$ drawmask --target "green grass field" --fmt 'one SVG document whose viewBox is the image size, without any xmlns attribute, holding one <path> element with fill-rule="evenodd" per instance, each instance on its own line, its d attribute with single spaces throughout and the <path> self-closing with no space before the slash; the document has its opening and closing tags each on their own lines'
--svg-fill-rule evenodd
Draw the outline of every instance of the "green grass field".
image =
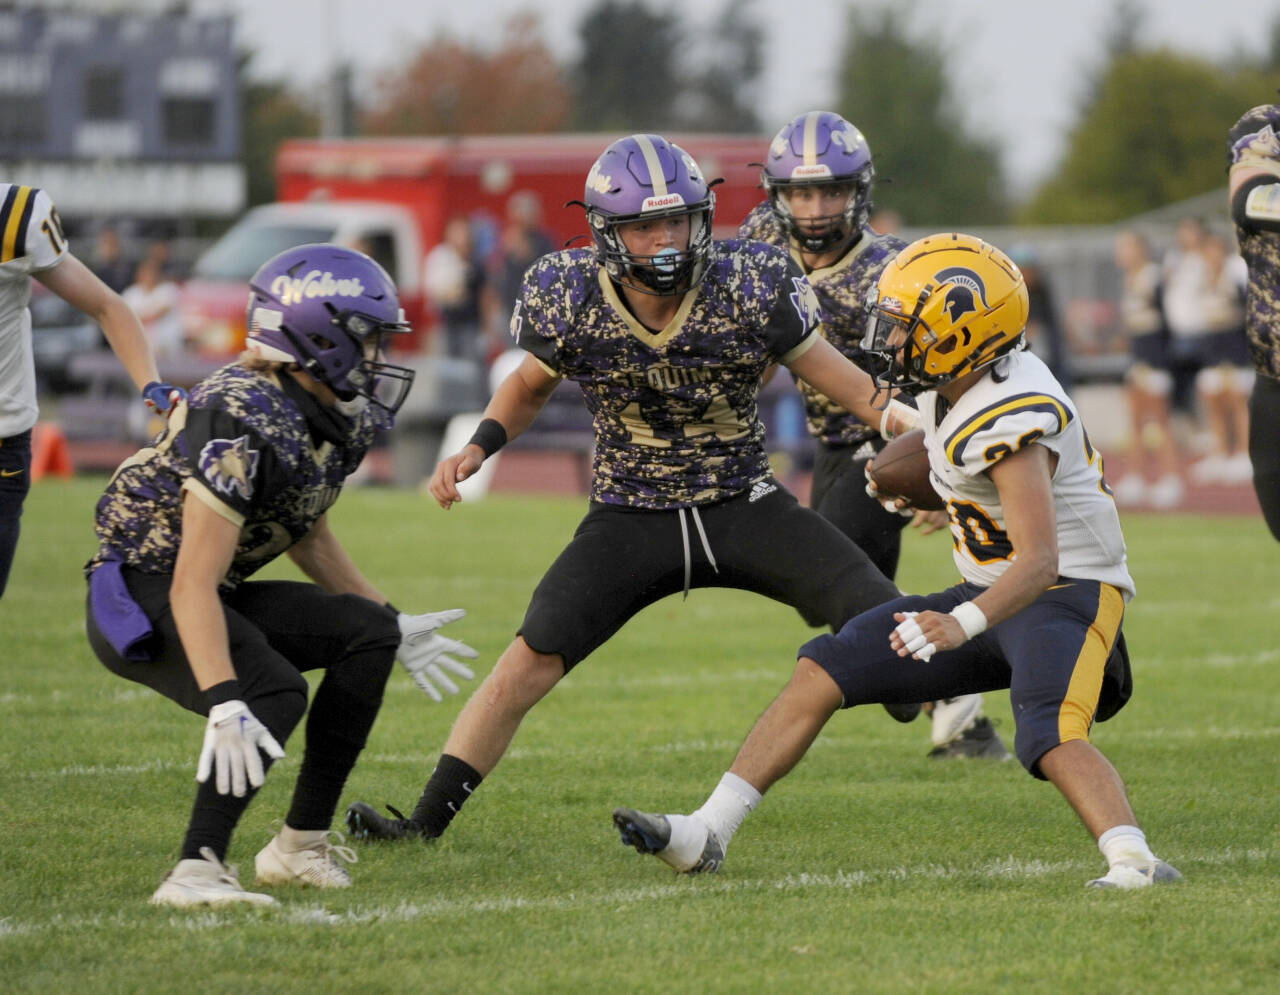
<svg viewBox="0 0 1280 995">
<path fill-rule="evenodd" d="M 877 706 L 837 715 L 804 763 L 775 789 L 735 838 L 721 875 L 686 879 L 620 845 L 609 817 L 615 805 L 684 812 L 700 804 L 729 763 L 741 737 L 791 673 L 795 648 L 809 632 L 790 610 L 747 594 L 705 590 L 654 605 L 576 671 L 527 718 L 510 753 L 440 842 L 361 847 L 348 892 L 279 889 L 280 908 L 177 914 L 146 902 L 175 859 L 189 808 L 203 721 L 100 667 L 83 638 L 81 565 L 92 549 L 91 509 L 102 480 L 40 483 L 29 498 L 21 547 L 0 617 L 4 645 L 0 719 L 0 977 L 12 992 L 594 992 L 608 989 L 641 992 L 1274 992 L 1280 973 L 1280 838 L 1277 833 L 1280 551 L 1256 518 L 1128 517 L 1131 567 L 1141 589 L 1125 623 L 1135 667 L 1135 700 L 1093 737 L 1120 768 L 1154 848 L 1186 874 L 1179 886 L 1110 894 L 1083 887 L 1106 867 L 1092 842 L 1058 794 L 1011 763 L 927 760 L 928 725 L 896 725 Z M 536 580 L 567 539 L 584 508 L 582 500 L 498 496 L 445 514 L 408 491 L 352 490 L 332 513 L 336 528 L 367 571 L 406 611 L 465 606 L 471 614 L 450 633 L 477 647 L 483 674 L 508 642 Z M 412 807 L 461 702 L 431 703 L 397 667 L 374 736 L 343 797 Z M 229 857 L 251 886 L 253 858 L 285 811 L 303 741 L 300 729 L 240 827 Z M 909 590 L 937 589 L 955 576 L 945 538 L 909 536 L 900 583 Z M 1007 742 L 1014 730 L 1006 696 L 986 698 Z"/>
</svg>

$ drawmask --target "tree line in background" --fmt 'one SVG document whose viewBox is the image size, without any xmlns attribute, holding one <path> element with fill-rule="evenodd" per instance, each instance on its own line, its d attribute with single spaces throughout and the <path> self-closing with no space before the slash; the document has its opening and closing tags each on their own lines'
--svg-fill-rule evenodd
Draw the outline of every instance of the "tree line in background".
<svg viewBox="0 0 1280 995">
<path fill-rule="evenodd" d="M 972 120 L 957 84 L 966 70 L 959 53 L 938 34 L 913 28 L 912 6 L 848 7 L 833 96 L 816 95 L 812 109 L 835 109 L 867 135 L 878 169 L 877 204 L 894 209 L 906 224 L 1109 223 L 1220 187 L 1225 183 L 1225 131 L 1246 108 L 1273 100 L 1280 66 L 1280 3 L 1258 51 L 1239 50 L 1223 64 L 1141 43 L 1146 13 L 1136 0 L 1117 3 L 1095 65 L 1081 68 L 1081 93 L 1062 97 L 1075 105 L 1062 159 L 1052 174 L 1021 203 L 1013 203 L 1002 167 L 1001 148 L 1020 136 L 989 134 Z M 765 24 L 756 0 L 726 0 L 712 22 L 693 24 L 673 3 L 660 7 L 651 0 L 598 0 L 578 22 L 579 55 L 572 65 L 559 63 L 545 41 L 537 14 L 521 13 L 507 21 L 496 44 L 475 45 L 441 34 L 423 46 L 405 62 L 382 73 L 354 112 L 355 134 L 370 136 L 689 130 L 770 134 L 784 122 L 761 120 L 758 114 L 764 64 Z M 272 162 L 277 144 L 287 137 L 318 135 L 321 112 L 281 81 L 253 81 L 247 54 L 242 65 L 246 162 L 251 204 L 274 199 Z M 810 71 L 797 53 L 797 72 Z M 1018 86 L 1016 78 L 993 84 Z"/>
</svg>

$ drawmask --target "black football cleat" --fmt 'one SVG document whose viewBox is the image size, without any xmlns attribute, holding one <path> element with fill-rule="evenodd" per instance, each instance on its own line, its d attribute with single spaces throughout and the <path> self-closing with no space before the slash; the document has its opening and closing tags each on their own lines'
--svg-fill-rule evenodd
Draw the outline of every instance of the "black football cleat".
<svg viewBox="0 0 1280 995">
<path fill-rule="evenodd" d="M 357 800 L 349 806 L 345 815 L 345 822 L 349 833 L 353 838 L 365 841 L 391 841 L 409 838 L 429 838 L 422 826 L 405 817 L 401 812 L 389 804 L 385 806 L 394 818 L 389 818 L 379 813 L 371 806 Z"/>
<path fill-rule="evenodd" d="M 957 737 L 947 744 L 936 746 L 926 755 L 931 758 L 938 759 L 961 758 L 977 758 L 1001 761 L 1010 759 L 1010 753 L 998 734 L 989 718 L 981 715 Z"/>
<path fill-rule="evenodd" d="M 922 703 L 883 703 L 884 710 L 897 721 L 901 723 L 910 723 L 918 717 L 922 709 Z"/>
<path fill-rule="evenodd" d="M 613 813 L 614 826 L 619 830 L 622 843 L 635 849 L 638 853 L 654 855 L 680 873 L 716 873 L 724 861 L 725 849 L 715 834 L 708 829 L 701 854 L 693 861 L 683 860 L 668 850 L 671 836 L 671 826 L 666 816 L 646 813 L 626 808 L 618 808 Z"/>
</svg>

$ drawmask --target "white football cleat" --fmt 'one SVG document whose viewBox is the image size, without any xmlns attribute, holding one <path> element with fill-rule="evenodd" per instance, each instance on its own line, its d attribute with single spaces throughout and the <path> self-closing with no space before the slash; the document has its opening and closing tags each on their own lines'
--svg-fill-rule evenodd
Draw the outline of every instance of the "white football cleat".
<svg viewBox="0 0 1280 995">
<path fill-rule="evenodd" d="M 1130 890 L 1147 887 L 1154 883 L 1171 883 L 1181 880 L 1182 875 L 1171 865 L 1160 859 L 1147 860 L 1139 858 L 1127 858 L 1118 861 L 1110 867 L 1106 875 L 1088 882 L 1087 887 L 1096 888 Z"/>
<path fill-rule="evenodd" d="M 202 906 L 219 906 L 241 903 L 265 906 L 276 905 L 276 900 L 271 896 L 247 891 L 239 884 L 235 868 L 223 864 L 209 847 L 204 847 L 200 850 L 203 859 L 183 859 L 168 875 L 150 899 L 152 904 L 183 908 Z"/>
<path fill-rule="evenodd" d="M 982 699 L 981 694 L 971 694 L 935 701 L 933 705 L 932 716 L 931 738 L 934 746 L 944 746 L 956 739 L 976 720 L 981 711 Z"/>
<path fill-rule="evenodd" d="M 345 840 L 342 834 L 325 830 L 301 831 L 284 826 L 255 857 L 256 881 L 267 884 L 300 884 L 323 888 L 348 888 L 351 884 L 350 874 L 340 861 L 355 863 L 359 859 L 352 849 L 343 845 Z M 337 843 L 332 842 L 331 836 L 336 837 Z"/>
</svg>

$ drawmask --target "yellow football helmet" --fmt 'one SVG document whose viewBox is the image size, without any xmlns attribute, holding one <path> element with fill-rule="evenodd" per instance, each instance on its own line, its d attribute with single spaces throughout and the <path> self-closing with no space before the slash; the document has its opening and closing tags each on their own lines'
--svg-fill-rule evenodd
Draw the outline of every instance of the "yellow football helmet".
<svg viewBox="0 0 1280 995">
<path fill-rule="evenodd" d="M 1027 288 L 1020 270 L 1005 253 L 976 237 L 957 233 L 929 235 L 906 246 L 882 273 L 867 303 L 868 320 L 862 346 L 878 369 L 876 378 L 882 385 L 910 394 L 932 389 L 985 366 L 1022 344 L 1029 307 Z"/>
</svg>

